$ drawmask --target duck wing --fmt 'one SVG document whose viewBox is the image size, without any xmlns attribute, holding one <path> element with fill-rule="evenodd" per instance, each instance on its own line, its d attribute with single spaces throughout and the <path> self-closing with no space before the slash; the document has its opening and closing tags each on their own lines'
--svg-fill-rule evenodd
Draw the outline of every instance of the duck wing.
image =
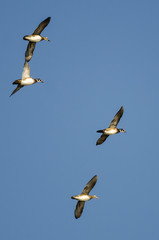
<svg viewBox="0 0 159 240">
<path fill-rule="evenodd" d="M 116 128 L 117 125 L 120 120 L 121 116 L 122 117 L 124 110 L 123 106 L 122 106 L 119 111 L 118 111 L 114 117 L 114 118 L 111 122 L 109 126 L 109 128 Z"/>
<path fill-rule="evenodd" d="M 78 201 L 76 206 L 74 214 L 76 219 L 80 217 L 83 211 L 85 202 L 83 201 Z"/>
<path fill-rule="evenodd" d="M 108 135 L 102 134 L 98 140 L 97 139 L 96 145 L 100 145 L 101 144 L 110 136 Z"/>
<path fill-rule="evenodd" d="M 34 50 L 35 48 L 36 42 L 29 42 L 25 53 L 25 60 L 29 62 L 33 55 Z"/>
<path fill-rule="evenodd" d="M 39 35 L 49 23 L 51 19 L 51 17 L 48 17 L 48 18 L 41 22 L 38 26 L 33 33 L 33 35 Z"/>
<path fill-rule="evenodd" d="M 96 183 L 97 181 L 97 175 L 95 175 L 87 184 L 84 189 L 83 188 L 82 194 L 89 194 L 89 193 L 92 189 Z"/>
<path fill-rule="evenodd" d="M 25 61 L 23 69 L 22 78 L 23 80 L 27 78 L 30 78 L 30 69 L 29 65 L 27 61 Z"/>
<path fill-rule="evenodd" d="M 18 91 L 23 87 L 25 86 L 22 85 L 18 85 L 16 89 L 14 90 L 10 96 L 10 97 Z"/>
</svg>

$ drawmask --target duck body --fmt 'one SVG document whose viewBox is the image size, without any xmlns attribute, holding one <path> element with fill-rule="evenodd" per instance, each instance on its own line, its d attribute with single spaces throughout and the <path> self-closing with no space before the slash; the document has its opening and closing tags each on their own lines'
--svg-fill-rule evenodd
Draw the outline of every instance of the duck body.
<svg viewBox="0 0 159 240">
<path fill-rule="evenodd" d="M 77 195 L 70 197 L 73 199 L 75 199 L 81 201 L 85 201 L 83 202 L 91 200 L 93 198 L 99 198 L 95 196 L 96 195 L 92 196 L 87 194 L 79 194 L 81 195 Z"/>
<path fill-rule="evenodd" d="M 115 128 L 106 128 L 108 129 L 104 129 L 103 132 L 104 134 L 109 135 L 113 135 L 119 133 L 119 129 Z"/>
<path fill-rule="evenodd" d="M 26 86 L 34 84 L 39 80 L 37 79 L 36 79 L 29 77 L 31 78 L 21 79 L 16 80 L 11 84 L 16 85 L 14 84 L 19 84 L 23 86 Z M 41 82 L 43 82 L 42 79 Z"/>
<path fill-rule="evenodd" d="M 43 37 L 40 35 L 27 35 L 23 37 L 24 40 L 28 40 L 30 42 L 35 42 L 33 43 L 39 42 L 43 40 L 49 41 L 47 37 Z"/>
<path fill-rule="evenodd" d="M 22 38 L 25 40 L 27 40 L 31 42 L 41 42 L 39 41 L 43 40 L 42 36 L 38 35 L 27 35 Z"/>
<path fill-rule="evenodd" d="M 108 129 L 98 130 L 96 131 L 99 133 L 103 133 L 104 135 L 108 135 L 107 136 L 116 134 L 120 132 L 125 132 L 125 133 L 127 132 L 123 129 L 113 128 L 106 128 Z"/>
<path fill-rule="evenodd" d="M 32 85 L 32 84 L 36 83 L 36 79 L 31 78 L 27 78 L 27 79 L 22 80 L 24 79 L 22 79 L 20 84 L 24 86 Z"/>
</svg>

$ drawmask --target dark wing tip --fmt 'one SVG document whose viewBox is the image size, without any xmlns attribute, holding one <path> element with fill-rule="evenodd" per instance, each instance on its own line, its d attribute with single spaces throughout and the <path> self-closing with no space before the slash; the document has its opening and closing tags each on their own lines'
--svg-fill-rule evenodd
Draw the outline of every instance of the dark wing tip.
<svg viewBox="0 0 159 240">
<path fill-rule="evenodd" d="M 92 178 L 96 178 L 97 180 L 97 175 L 96 175 Z"/>
<path fill-rule="evenodd" d="M 17 88 L 10 94 L 9 98 L 10 97 L 15 93 Z"/>
<path fill-rule="evenodd" d="M 15 92 L 15 90 L 14 90 L 9 97 L 11 97 Z"/>
<path fill-rule="evenodd" d="M 123 116 L 124 108 L 122 105 L 119 111 Z"/>
<path fill-rule="evenodd" d="M 95 181 L 96 184 L 97 181 L 97 175 L 96 175 L 89 181 Z M 94 186 L 93 185 L 93 187 L 94 187 Z"/>
<path fill-rule="evenodd" d="M 76 216 L 75 214 L 75 218 L 77 219 L 81 217 L 80 216 Z"/>
<path fill-rule="evenodd" d="M 76 219 L 80 218 L 81 215 L 77 215 L 76 212 L 74 215 Z"/>
<path fill-rule="evenodd" d="M 44 20 L 45 21 L 49 23 L 51 19 L 51 17 L 49 17 Z"/>
<path fill-rule="evenodd" d="M 122 106 L 121 105 L 121 110 L 124 111 L 124 107 Z"/>
<path fill-rule="evenodd" d="M 97 140 L 96 145 L 100 145 L 106 140 L 103 141 L 101 138 L 101 137 Z"/>
<path fill-rule="evenodd" d="M 122 117 L 124 110 L 123 106 L 122 105 L 119 111 L 121 115 L 121 117 Z"/>
</svg>

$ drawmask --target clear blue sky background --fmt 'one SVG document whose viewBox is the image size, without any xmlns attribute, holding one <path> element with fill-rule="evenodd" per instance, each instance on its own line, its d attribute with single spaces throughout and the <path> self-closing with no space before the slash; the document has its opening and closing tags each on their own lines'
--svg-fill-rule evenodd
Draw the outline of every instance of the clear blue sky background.
<svg viewBox="0 0 159 240">
<path fill-rule="evenodd" d="M 159 37 L 159 1 L 130 1 L 118 0 L 80 1 L 72 0 L 64 1 L 44 0 L 34 1 L 30 0 L 26 1 L 2 1 L 0 10 L 1 30 L 1 92 L 0 96 L 1 112 L 0 191 L 0 240 L 40 240 L 63 239 L 78 240 L 82 239 L 137 240 L 159 240 L 159 146 L 158 142 L 159 132 Z M 42 36 L 47 36 L 52 42 L 41 42 L 37 45 L 32 59 L 29 63 L 32 77 L 40 77 L 45 84 L 37 84 L 24 88 L 10 98 L 9 97 L 14 88 L 12 82 L 22 76 L 24 58 L 27 42 L 23 40 L 23 36 L 32 33 L 41 21 L 50 16 L 52 17 L 51 22 L 43 32 Z M 83 215 L 77 221 L 74 217 L 75 200 L 71 200 L 71 196 L 80 193 L 85 185 L 96 173 L 99 179 L 91 193 L 100 197 L 85 204 Z M 116 113 L 123 104 L 124 114 L 118 126 L 126 130 L 127 134 L 122 133 L 108 138 L 106 142 L 100 146 L 95 145 L 99 135 L 96 130 L 107 127 Z"/>
</svg>

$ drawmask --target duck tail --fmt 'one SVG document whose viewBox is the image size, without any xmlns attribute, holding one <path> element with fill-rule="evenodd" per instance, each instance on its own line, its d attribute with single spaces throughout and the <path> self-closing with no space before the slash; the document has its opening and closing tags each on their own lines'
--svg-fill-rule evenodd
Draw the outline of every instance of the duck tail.
<svg viewBox="0 0 159 240">
<path fill-rule="evenodd" d="M 19 84 L 19 80 L 15 80 L 12 84 L 15 85 L 15 84 Z"/>
<path fill-rule="evenodd" d="M 103 130 L 97 130 L 98 133 L 103 133 Z"/>
</svg>

